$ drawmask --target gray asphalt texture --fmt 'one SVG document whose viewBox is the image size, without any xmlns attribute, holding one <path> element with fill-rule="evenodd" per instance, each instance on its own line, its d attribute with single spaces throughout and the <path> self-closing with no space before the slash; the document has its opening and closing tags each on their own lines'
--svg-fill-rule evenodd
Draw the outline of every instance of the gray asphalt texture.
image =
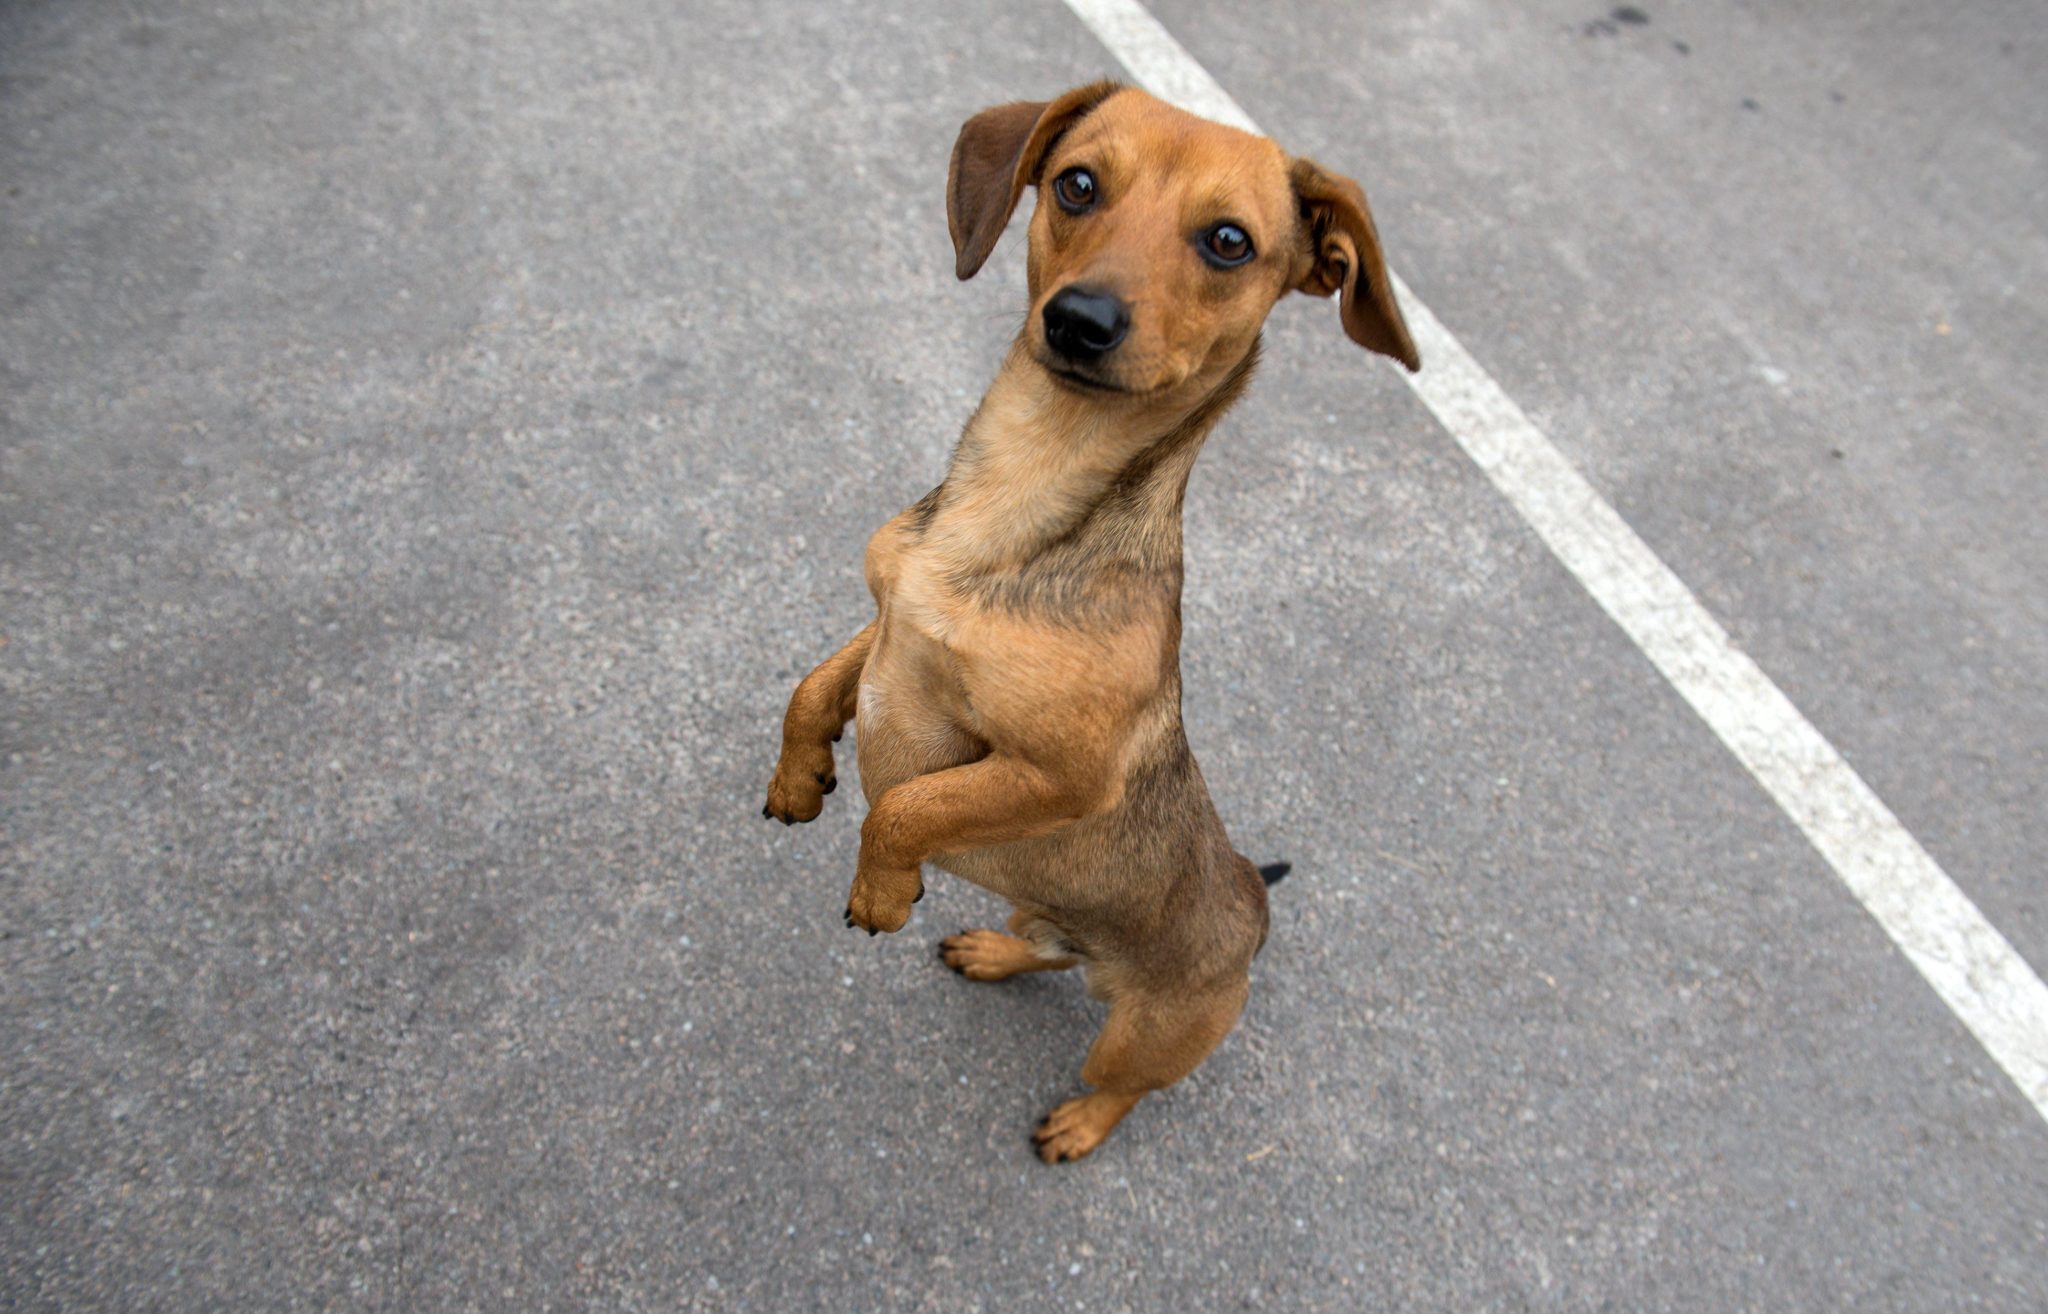
<svg viewBox="0 0 2048 1314">
<path fill-rule="evenodd" d="M 1212 442 L 1189 492 L 1185 664 L 1189 731 L 1240 849 L 1292 861 L 1244 1024 L 1215 1056 L 1079 1166 L 1040 1166 L 1027 1129 L 1068 1094 L 1099 1015 L 1072 978 L 973 986 L 935 963 L 937 936 L 1001 916 L 991 898 L 942 876 L 904 933 L 871 940 L 839 924 L 857 845 L 858 789 L 793 831 L 758 817 L 789 686 L 867 618 L 858 554 L 870 529 L 928 488 L 1019 318 L 1018 230 L 977 281 L 954 282 L 941 191 L 952 134 L 972 110 L 1120 71 L 1060 4 L 241 3 L 193 6 L 6 0 L 0 26 L 0 1307 L 43 1310 L 2015 1310 L 2048 1309 L 2048 1128 L 1768 800 L 1325 302 L 1297 298 L 1275 313 L 1255 393 Z M 2030 2 L 1604 5 L 1160 0 L 1157 15 L 1282 144 L 1363 178 L 1402 274 L 1842 751 L 2037 969 L 2048 966 L 2048 538 L 2042 434 L 2048 413 L 2048 30 Z"/>
</svg>

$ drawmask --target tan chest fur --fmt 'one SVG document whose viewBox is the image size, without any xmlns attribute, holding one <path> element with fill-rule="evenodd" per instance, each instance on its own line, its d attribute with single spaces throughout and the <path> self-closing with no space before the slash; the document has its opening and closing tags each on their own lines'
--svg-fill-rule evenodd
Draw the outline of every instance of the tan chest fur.
<svg viewBox="0 0 2048 1314">
<path fill-rule="evenodd" d="M 875 644 L 861 675 L 855 733 L 863 792 L 871 804 L 890 788 L 909 779 L 980 758 L 988 746 L 968 731 L 972 713 L 958 678 L 959 655 L 952 649 L 956 627 L 949 619 L 959 610 L 926 554 L 908 540 L 908 513 L 891 520 L 870 539 L 865 570 L 878 610 Z"/>
</svg>

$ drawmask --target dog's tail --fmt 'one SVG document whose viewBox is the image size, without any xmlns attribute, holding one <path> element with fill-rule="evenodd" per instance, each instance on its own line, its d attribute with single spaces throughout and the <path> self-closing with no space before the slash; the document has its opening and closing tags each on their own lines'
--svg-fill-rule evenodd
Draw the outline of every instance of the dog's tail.
<svg viewBox="0 0 2048 1314">
<path fill-rule="evenodd" d="M 1258 868 L 1258 872 L 1267 887 L 1275 885 L 1291 871 L 1291 863 L 1282 861 L 1265 865 Z"/>
</svg>

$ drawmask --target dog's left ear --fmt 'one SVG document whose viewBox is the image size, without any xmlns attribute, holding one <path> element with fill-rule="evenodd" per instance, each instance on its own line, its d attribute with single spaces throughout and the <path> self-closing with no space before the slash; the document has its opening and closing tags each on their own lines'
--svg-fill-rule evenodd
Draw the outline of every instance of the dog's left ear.
<svg viewBox="0 0 2048 1314">
<path fill-rule="evenodd" d="M 1036 183 L 1043 161 L 1060 134 L 1121 87 L 1106 80 L 1070 90 L 1051 102 L 1012 102 L 979 112 L 963 125 L 952 153 L 947 186 L 947 221 L 956 252 L 956 274 L 962 281 L 973 276 L 990 255 L 1026 186 Z"/>
<path fill-rule="evenodd" d="M 1308 266 L 1295 288 L 1315 296 L 1328 296 L 1342 288 L 1341 317 L 1347 334 L 1360 345 L 1398 360 L 1412 372 L 1420 369 L 1420 360 L 1394 295 L 1365 196 L 1355 180 L 1328 172 L 1309 159 L 1293 159 L 1289 175 L 1300 209 L 1305 248 L 1302 257 Z"/>
</svg>

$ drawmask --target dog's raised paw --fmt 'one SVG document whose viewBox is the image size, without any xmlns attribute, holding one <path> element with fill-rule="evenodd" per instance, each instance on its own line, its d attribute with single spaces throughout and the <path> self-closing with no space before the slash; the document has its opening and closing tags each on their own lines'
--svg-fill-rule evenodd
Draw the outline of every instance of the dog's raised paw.
<svg viewBox="0 0 2048 1314">
<path fill-rule="evenodd" d="M 769 786 L 762 815 L 781 821 L 786 825 L 811 821 L 822 813 L 825 796 L 836 787 L 836 777 L 827 772 L 792 770 L 779 766 Z"/>
<path fill-rule="evenodd" d="M 900 930 L 910 919 L 912 906 L 922 895 L 924 888 L 919 872 L 912 868 L 898 872 L 865 872 L 856 878 L 849 896 L 847 911 L 847 925 L 873 934 Z"/>
</svg>

